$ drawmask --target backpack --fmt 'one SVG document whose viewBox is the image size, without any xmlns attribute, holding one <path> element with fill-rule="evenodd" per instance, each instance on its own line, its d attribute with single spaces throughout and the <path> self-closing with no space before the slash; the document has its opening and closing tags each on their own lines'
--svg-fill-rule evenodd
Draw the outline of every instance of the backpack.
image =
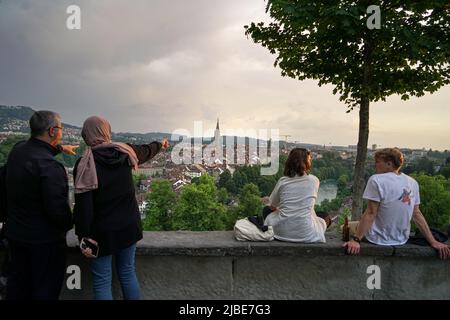
<svg viewBox="0 0 450 320">
<path fill-rule="evenodd" d="M 408 243 L 423 246 L 429 246 L 429 244 L 424 235 L 418 230 L 417 230 L 414 236 L 412 236 L 408 239 Z M 448 236 L 444 233 L 437 229 L 430 227 L 430 230 L 432 234 L 436 241 L 443 243 L 444 243 L 448 240 Z"/>
</svg>

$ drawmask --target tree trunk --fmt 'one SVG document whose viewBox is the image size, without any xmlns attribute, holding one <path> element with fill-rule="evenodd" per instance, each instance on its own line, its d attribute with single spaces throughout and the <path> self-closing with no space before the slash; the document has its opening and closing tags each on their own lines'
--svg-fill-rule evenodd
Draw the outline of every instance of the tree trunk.
<svg viewBox="0 0 450 320">
<path fill-rule="evenodd" d="M 363 205 L 363 201 L 362 197 L 365 186 L 365 165 L 367 154 L 367 148 L 369 132 L 369 98 L 363 98 L 360 103 L 359 122 L 359 135 L 357 149 L 357 154 L 355 166 L 354 171 L 354 175 L 352 199 L 352 220 L 359 220 L 362 214 Z"/>
<path fill-rule="evenodd" d="M 369 109 L 370 99 L 369 94 L 372 82 L 372 62 L 373 44 L 369 37 L 364 40 L 364 55 L 363 60 L 364 62 L 360 101 L 359 124 L 359 134 L 357 148 L 357 154 L 354 172 L 352 200 L 352 220 L 359 220 L 363 212 L 363 201 L 362 197 L 365 186 L 365 164 L 367 156 L 367 148 L 369 132 Z"/>
</svg>

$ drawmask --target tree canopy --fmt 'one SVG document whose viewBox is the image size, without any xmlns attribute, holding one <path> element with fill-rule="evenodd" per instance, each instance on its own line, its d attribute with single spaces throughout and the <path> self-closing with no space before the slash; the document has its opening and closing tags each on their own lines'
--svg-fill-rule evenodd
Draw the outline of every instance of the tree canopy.
<svg viewBox="0 0 450 320">
<path fill-rule="evenodd" d="M 275 66 L 280 66 L 282 75 L 302 80 L 307 79 L 317 79 L 319 86 L 332 83 L 335 87 L 333 93 L 340 93 L 340 98 L 351 108 L 357 106 L 363 97 L 368 97 L 370 101 L 384 100 L 389 95 L 400 94 L 404 100 L 412 96 L 422 96 L 426 92 L 434 92 L 442 86 L 450 83 L 450 18 L 447 1 L 380 1 L 381 19 L 381 29 L 370 30 L 367 26 L 367 9 L 374 1 L 349 1 L 269 0 L 266 9 L 274 20 L 267 25 L 261 22 L 246 26 L 246 34 L 276 55 Z"/>
<path fill-rule="evenodd" d="M 313 1 L 305 0 L 268 0 L 266 10 L 272 19 L 271 23 L 258 22 L 245 26 L 246 34 L 277 56 L 274 65 L 280 67 L 282 76 L 286 76 L 300 80 L 309 79 L 318 80 L 318 85 L 330 84 L 334 86 L 333 93 L 339 95 L 339 99 L 347 105 L 349 111 L 358 106 L 360 118 L 357 153 L 354 174 L 353 203 L 352 214 L 357 220 L 362 212 L 362 195 L 365 182 L 364 177 L 369 129 L 369 102 L 383 101 L 392 94 L 398 94 L 405 100 L 412 96 L 422 97 L 427 92 L 432 93 L 450 82 L 450 18 L 448 1 L 378 1 L 380 29 L 368 28 L 368 19 L 373 17 L 367 13 L 374 1 L 324 0 Z"/>
</svg>

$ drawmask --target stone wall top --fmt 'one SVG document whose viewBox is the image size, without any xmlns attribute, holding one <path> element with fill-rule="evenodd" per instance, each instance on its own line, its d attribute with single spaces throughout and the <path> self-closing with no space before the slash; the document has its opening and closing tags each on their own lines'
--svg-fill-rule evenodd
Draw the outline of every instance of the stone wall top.
<svg viewBox="0 0 450 320">
<path fill-rule="evenodd" d="M 146 231 L 142 240 L 138 242 L 137 249 L 137 255 L 163 256 L 274 256 L 345 256 L 345 252 L 339 235 L 335 233 L 326 233 L 327 243 L 322 243 L 308 244 L 284 242 L 275 240 L 270 242 L 242 242 L 235 239 L 232 231 L 205 231 L 201 232 L 187 231 L 172 231 L 150 232 Z M 429 246 L 406 245 L 400 246 L 379 246 L 368 243 L 361 243 L 361 256 L 375 256 L 416 257 L 432 257 L 436 258 L 437 252 Z M 68 246 L 73 249 L 77 249 L 78 241 L 72 230 L 68 235 Z"/>
</svg>

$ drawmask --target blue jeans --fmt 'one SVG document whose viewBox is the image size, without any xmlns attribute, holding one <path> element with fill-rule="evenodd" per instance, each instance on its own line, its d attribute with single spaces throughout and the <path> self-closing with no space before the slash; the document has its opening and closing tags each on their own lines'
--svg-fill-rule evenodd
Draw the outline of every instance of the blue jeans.
<svg viewBox="0 0 450 320">
<path fill-rule="evenodd" d="M 122 250 L 117 254 L 115 255 L 116 263 L 116 269 L 121 287 L 123 296 L 125 300 L 138 300 L 140 297 L 140 290 L 135 269 L 135 257 L 136 243 L 131 246 Z M 94 300 L 113 300 L 112 293 L 112 255 L 95 258 L 91 260 L 90 267 L 93 277 Z"/>
</svg>

